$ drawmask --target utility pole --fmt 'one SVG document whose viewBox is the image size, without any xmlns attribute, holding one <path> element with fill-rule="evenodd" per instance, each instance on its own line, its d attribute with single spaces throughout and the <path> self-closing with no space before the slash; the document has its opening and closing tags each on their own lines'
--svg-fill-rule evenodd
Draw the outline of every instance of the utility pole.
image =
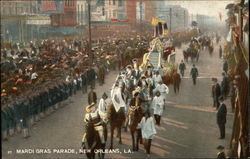
<svg viewBox="0 0 250 159">
<path fill-rule="evenodd" d="M 91 6 L 90 1 L 92 0 L 87 0 L 88 4 L 88 25 L 89 37 L 88 52 L 88 53 L 91 58 L 91 66 L 93 64 L 94 56 L 92 52 L 92 46 L 91 31 Z"/>
<path fill-rule="evenodd" d="M 171 17 L 172 19 L 172 8 L 170 8 L 170 30 L 169 28 L 170 32 L 170 34 L 172 29 L 171 28 L 171 22 L 172 24 L 171 20 L 172 21 Z"/>
<path fill-rule="evenodd" d="M 140 0 L 139 4 L 140 3 L 139 5 L 140 9 L 140 32 L 142 35 L 142 12 L 143 14 L 142 9 L 142 0 Z"/>
</svg>

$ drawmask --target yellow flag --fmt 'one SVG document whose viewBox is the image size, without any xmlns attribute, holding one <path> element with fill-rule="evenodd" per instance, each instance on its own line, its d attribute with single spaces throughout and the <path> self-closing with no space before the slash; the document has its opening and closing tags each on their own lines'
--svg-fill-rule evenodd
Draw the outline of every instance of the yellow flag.
<svg viewBox="0 0 250 159">
<path fill-rule="evenodd" d="M 152 18 L 152 25 L 155 26 L 158 24 L 159 20 L 158 18 Z"/>
</svg>

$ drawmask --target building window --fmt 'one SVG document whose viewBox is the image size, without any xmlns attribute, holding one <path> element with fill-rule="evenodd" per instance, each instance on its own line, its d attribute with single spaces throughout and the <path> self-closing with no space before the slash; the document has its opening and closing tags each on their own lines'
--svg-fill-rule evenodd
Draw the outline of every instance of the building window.
<svg viewBox="0 0 250 159">
<path fill-rule="evenodd" d="M 118 0 L 118 6 L 122 6 L 122 0 Z"/>
<path fill-rule="evenodd" d="M 105 13 L 105 8 L 103 6 L 102 10 L 102 14 L 104 17 Z"/>
<path fill-rule="evenodd" d="M 115 0 L 113 0 L 113 5 L 115 5 Z"/>
<path fill-rule="evenodd" d="M 111 5 L 111 0 L 109 0 L 109 5 Z"/>
<path fill-rule="evenodd" d="M 116 11 L 113 11 L 113 16 L 115 19 L 116 15 Z"/>
</svg>

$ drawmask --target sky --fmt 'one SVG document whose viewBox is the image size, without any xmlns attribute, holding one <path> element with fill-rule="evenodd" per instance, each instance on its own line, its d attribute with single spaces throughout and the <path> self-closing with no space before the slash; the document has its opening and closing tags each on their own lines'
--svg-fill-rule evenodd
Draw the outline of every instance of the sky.
<svg viewBox="0 0 250 159">
<path fill-rule="evenodd" d="M 189 13 L 194 14 L 201 14 L 213 16 L 218 16 L 220 11 L 222 15 L 224 16 L 222 17 L 226 17 L 227 10 L 225 8 L 227 4 L 235 2 L 232 0 L 226 0 L 228 1 L 222 0 L 202 0 L 196 1 L 198 0 L 184 0 L 186 1 L 178 0 L 172 0 L 170 1 L 166 1 L 165 3 L 169 4 L 173 4 L 180 5 L 184 8 L 187 8 L 189 12 Z"/>
</svg>

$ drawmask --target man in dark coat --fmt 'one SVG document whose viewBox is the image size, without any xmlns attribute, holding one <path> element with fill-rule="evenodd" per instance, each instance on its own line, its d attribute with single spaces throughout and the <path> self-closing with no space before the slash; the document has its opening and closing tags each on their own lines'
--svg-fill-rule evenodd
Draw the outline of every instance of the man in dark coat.
<svg viewBox="0 0 250 159">
<path fill-rule="evenodd" d="M 226 98 L 227 94 L 228 96 L 229 90 L 229 79 L 227 75 L 223 72 L 222 74 L 223 78 L 223 79 L 221 83 L 221 93 L 224 98 Z"/>
<path fill-rule="evenodd" d="M 85 72 L 81 74 L 82 82 L 82 91 L 83 95 L 85 93 L 87 93 L 87 73 Z"/>
<path fill-rule="evenodd" d="M 223 71 L 227 73 L 228 71 L 228 64 L 226 59 L 223 64 Z"/>
<path fill-rule="evenodd" d="M 219 58 L 222 58 L 222 47 L 220 45 L 219 52 Z"/>
<path fill-rule="evenodd" d="M 177 69 L 176 71 L 174 71 L 172 79 L 173 79 L 174 90 L 175 94 L 178 92 L 179 92 L 180 82 L 181 84 L 181 79 L 180 74 L 177 73 Z"/>
<path fill-rule="evenodd" d="M 91 87 L 95 88 L 95 83 L 96 75 L 97 75 L 94 69 L 92 68 L 90 68 L 87 72 L 87 76 L 88 82 L 91 86 Z"/>
<path fill-rule="evenodd" d="M 179 69 L 182 76 L 183 78 L 184 76 L 184 72 L 186 68 L 186 66 L 183 60 L 182 60 L 180 64 L 179 65 Z"/>
<path fill-rule="evenodd" d="M 192 77 L 193 81 L 193 85 L 196 85 L 196 79 L 198 76 L 198 70 L 195 66 L 195 64 L 193 64 L 193 68 L 191 69 L 190 74 Z"/>
<path fill-rule="evenodd" d="M 225 103 L 224 105 L 224 101 L 223 97 L 220 97 L 219 100 L 220 101 L 220 105 L 218 109 L 217 116 L 217 123 L 219 127 L 220 131 L 220 138 L 218 139 L 224 139 L 225 137 L 225 126 L 226 122 L 227 110 Z"/>
<path fill-rule="evenodd" d="M 97 96 L 95 91 L 93 90 L 95 89 L 91 87 L 90 92 L 88 94 L 88 104 L 91 105 L 93 103 L 95 103 L 96 105 L 97 101 Z"/>
<path fill-rule="evenodd" d="M 213 106 L 217 108 L 215 109 L 218 109 L 220 104 L 219 102 L 219 98 L 221 94 L 221 91 L 220 86 L 217 82 L 217 79 L 216 78 L 212 78 L 213 83 L 212 88 L 212 92 L 213 102 Z"/>
</svg>

